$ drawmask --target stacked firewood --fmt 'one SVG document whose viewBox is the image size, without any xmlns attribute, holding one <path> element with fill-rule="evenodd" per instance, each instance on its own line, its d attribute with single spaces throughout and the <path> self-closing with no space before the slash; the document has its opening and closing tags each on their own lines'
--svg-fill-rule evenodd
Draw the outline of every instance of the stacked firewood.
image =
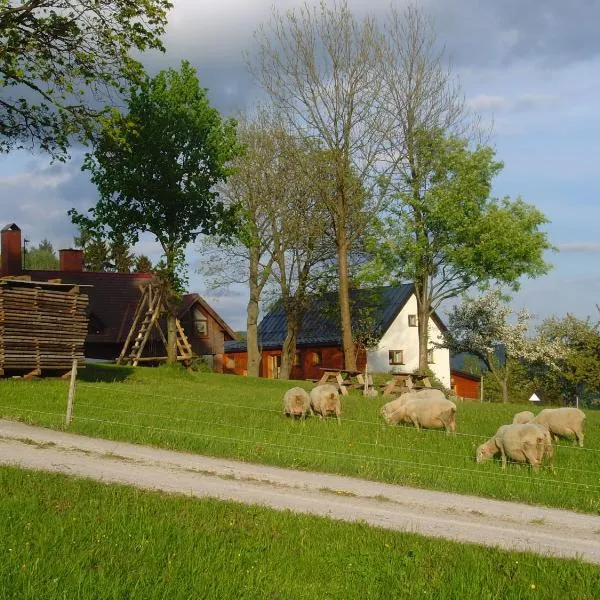
<svg viewBox="0 0 600 600">
<path fill-rule="evenodd" d="M 79 288 L 63 284 L 54 284 L 6 279 L 0 279 L 0 373 L 8 371 L 32 371 L 40 375 L 42 370 L 63 371 L 71 369 L 74 358 L 81 367 L 84 361 L 83 349 L 87 331 L 88 320 L 86 314 L 88 296 L 80 293 Z"/>
</svg>

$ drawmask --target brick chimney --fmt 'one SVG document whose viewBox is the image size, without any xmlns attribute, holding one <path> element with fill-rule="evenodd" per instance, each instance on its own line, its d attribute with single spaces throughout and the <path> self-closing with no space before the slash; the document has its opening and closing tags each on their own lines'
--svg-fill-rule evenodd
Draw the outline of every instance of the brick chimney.
<svg viewBox="0 0 600 600">
<path fill-rule="evenodd" d="M 80 272 L 83 271 L 83 250 L 79 249 L 59 249 L 59 267 L 60 271 Z"/>
<path fill-rule="evenodd" d="M 20 275 L 23 269 L 22 254 L 22 245 L 21 230 L 16 224 L 12 223 L 5 226 L 1 231 L 1 249 L 2 263 L 0 269 L 0 273 L 4 275 Z"/>
</svg>

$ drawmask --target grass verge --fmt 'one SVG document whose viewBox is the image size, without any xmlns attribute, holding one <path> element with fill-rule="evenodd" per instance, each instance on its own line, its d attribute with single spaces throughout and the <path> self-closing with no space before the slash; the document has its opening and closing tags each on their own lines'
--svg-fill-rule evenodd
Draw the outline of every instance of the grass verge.
<svg viewBox="0 0 600 600">
<path fill-rule="evenodd" d="M 25 600 L 45 598 L 126 599 L 162 599 L 219 598 L 287 600 L 292 599 L 375 599 L 408 598 L 504 599 L 557 598 L 584 600 L 600 598 L 600 568 L 574 560 L 562 560 L 431 539 L 354 524 L 213 500 L 202 500 L 141 491 L 132 488 L 0 466 L 0 531 L 2 539 L 2 559 L 0 563 L 0 598 Z"/>
</svg>

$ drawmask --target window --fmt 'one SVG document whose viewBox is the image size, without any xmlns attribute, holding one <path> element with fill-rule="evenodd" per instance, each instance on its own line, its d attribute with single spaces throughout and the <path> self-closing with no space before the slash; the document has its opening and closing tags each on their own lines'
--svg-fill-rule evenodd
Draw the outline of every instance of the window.
<svg viewBox="0 0 600 600">
<path fill-rule="evenodd" d="M 295 367 L 299 367 L 301 364 L 301 354 L 300 352 L 296 352 L 294 356 L 293 365 Z"/>
<path fill-rule="evenodd" d="M 194 331 L 197 335 L 202 336 L 208 336 L 208 321 L 206 316 L 199 310 L 195 308 L 193 315 L 194 327 Z"/>
<path fill-rule="evenodd" d="M 314 352 L 313 352 L 311 357 L 311 361 L 313 365 L 320 365 L 322 362 L 322 355 L 320 351 L 316 351 Z"/>
<path fill-rule="evenodd" d="M 435 363 L 434 356 L 434 349 L 428 349 L 427 354 L 427 362 L 431 364 L 431 363 Z"/>
<path fill-rule="evenodd" d="M 417 327 L 417 315 L 415 314 L 409 314 L 408 317 L 408 323 L 409 327 Z"/>
<path fill-rule="evenodd" d="M 403 350 L 390 350 L 389 353 L 389 364 L 392 365 L 399 365 L 404 364 L 403 355 Z"/>
</svg>

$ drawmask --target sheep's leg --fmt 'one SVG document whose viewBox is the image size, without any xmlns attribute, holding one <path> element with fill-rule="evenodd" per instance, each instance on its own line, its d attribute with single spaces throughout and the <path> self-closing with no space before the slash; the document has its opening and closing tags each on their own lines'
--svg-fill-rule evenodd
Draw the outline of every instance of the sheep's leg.
<svg viewBox="0 0 600 600">
<path fill-rule="evenodd" d="M 419 423 L 417 416 L 413 414 L 414 415 L 409 415 L 409 417 L 411 421 L 417 430 L 421 429 L 420 428 Z"/>
<path fill-rule="evenodd" d="M 503 446 L 500 446 L 501 455 L 502 467 L 501 467 L 504 471 L 507 467 L 507 459 Z"/>
<path fill-rule="evenodd" d="M 578 442 L 580 447 L 583 447 L 584 445 L 584 433 L 582 432 L 575 432 L 577 442 Z"/>
</svg>

